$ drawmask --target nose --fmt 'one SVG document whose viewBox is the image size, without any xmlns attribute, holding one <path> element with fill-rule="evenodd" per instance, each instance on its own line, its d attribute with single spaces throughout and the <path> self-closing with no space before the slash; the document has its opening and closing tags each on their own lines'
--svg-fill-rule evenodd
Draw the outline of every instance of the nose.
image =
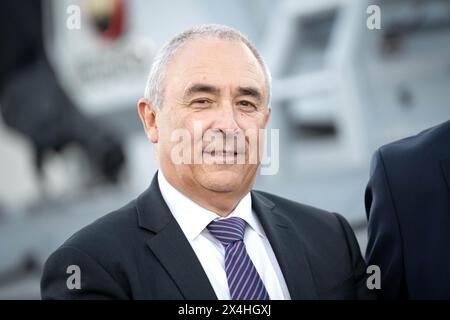
<svg viewBox="0 0 450 320">
<path fill-rule="evenodd" d="M 213 129 L 220 131 L 224 134 L 236 134 L 241 130 L 236 120 L 235 110 L 231 104 L 227 103 L 221 107 L 214 122 Z"/>
</svg>

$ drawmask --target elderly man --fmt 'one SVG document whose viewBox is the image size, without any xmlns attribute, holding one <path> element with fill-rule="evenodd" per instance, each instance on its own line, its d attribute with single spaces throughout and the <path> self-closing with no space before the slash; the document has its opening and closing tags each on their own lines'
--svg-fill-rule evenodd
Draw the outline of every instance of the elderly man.
<svg viewBox="0 0 450 320">
<path fill-rule="evenodd" d="M 138 101 L 138 111 L 148 138 L 156 146 L 160 169 L 147 190 L 128 205 L 107 215 L 73 235 L 46 262 L 41 284 L 42 297 L 46 299 L 78 298 L 89 299 L 105 298 L 126 299 L 356 299 L 373 297 L 366 287 L 366 268 L 352 230 L 343 217 L 269 194 L 252 190 L 261 155 L 258 131 L 264 128 L 270 116 L 270 77 L 268 69 L 254 46 L 238 31 L 220 25 L 207 25 L 188 30 L 176 36 L 160 50 L 152 66 L 144 99 Z M 80 275 L 79 282 L 71 278 L 76 272 Z M 74 273 L 66 271 L 71 265 Z"/>
</svg>

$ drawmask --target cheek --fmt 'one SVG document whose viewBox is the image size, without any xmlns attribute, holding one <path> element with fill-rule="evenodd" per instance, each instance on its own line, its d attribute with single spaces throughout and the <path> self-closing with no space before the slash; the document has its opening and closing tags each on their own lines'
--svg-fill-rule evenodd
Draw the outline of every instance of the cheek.
<svg viewBox="0 0 450 320">
<path fill-rule="evenodd" d="M 182 129 L 182 118 L 178 117 L 175 112 L 169 110 L 165 110 L 163 114 L 160 115 L 160 120 L 158 124 L 159 128 L 159 136 L 160 148 L 165 149 L 170 149 L 173 145 L 177 143 L 175 138 L 180 134 L 179 130 Z"/>
<path fill-rule="evenodd" d="M 239 112 L 236 117 L 236 121 L 241 129 L 245 131 L 248 130 L 256 130 L 264 128 L 265 124 L 264 123 L 264 115 L 259 113 L 257 114 L 247 114 L 240 112 Z"/>
<path fill-rule="evenodd" d="M 188 130 L 192 137 L 194 137 L 194 140 L 199 140 L 203 137 L 204 132 L 210 128 L 214 120 L 212 114 L 205 112 L 193 113 L 185 116 L 182 122 L 182 127 Z"/>
</svg>

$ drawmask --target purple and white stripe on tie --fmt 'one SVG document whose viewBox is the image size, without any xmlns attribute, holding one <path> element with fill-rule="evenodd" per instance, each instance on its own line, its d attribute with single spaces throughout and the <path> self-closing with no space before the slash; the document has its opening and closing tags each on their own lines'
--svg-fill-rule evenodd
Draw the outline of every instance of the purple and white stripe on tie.
<svg viewBox="0 0 450 320">
<path fill-rule="evenodd" d="M 243 219 L 236 217 L 213 221 L 207 227 L 211 234 L 215 236 L 222 244 L 225 248 L 225 269 L 227 277 L 231 300 L 269 300 L 270 298 L 262 280 L 257 271 L 246 250 L 243 240 L 246 224 Z"/>
</svg>

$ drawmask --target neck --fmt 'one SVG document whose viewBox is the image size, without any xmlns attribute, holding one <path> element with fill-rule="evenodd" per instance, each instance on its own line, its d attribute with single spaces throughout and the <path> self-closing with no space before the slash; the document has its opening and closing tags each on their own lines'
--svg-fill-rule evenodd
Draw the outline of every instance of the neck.
<svg viewBox="0 0 450 320">
<path fill-rule="evenodd" d="M 241 200 L 245 195 L 241 193 L 237 194 L 229 192 L 216 192 L 208 190 L 205 190 L 201 196 L 195 193 L 191 193 L 187 192 L 185 193 L 188 197 L 201 206 L 206 209 L 213 212 L 222 217 L 226 217 L 234 210 Z"/>
<path fill-rule="evenodd" d="M 252 188 L 244 188 L 227 192 L 219 192 L 201 187 L 201 191 L 199 193 L 197 188 L 195 188 L 184 186 L 170 176 L 164 175 L 164 177 L 173 187 L 199 205 L 204 208 L 217 214 L 222 217 L 227 217 L 234 210 L 241 200 Z"/>
</svg>

